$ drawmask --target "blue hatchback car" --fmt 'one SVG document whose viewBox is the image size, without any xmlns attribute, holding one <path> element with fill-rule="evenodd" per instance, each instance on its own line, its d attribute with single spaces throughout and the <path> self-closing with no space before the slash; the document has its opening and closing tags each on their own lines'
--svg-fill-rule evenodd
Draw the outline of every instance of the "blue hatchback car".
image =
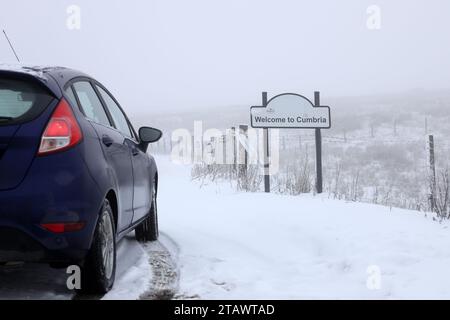
<svg viewBox="0 0 450 320">
<path fill-rule="evenodd" d="M 102 84 L 85 74 L 70 69 L 58 67 L 0 66 L 0 262 L 20 261 L 48 263 L 55 267 L 63 267 L 74 264 L 81 266 L 82 289 L 94 293 L 104 293 L 110 290 L 114 284 L 116 264 L 116 243 L 129 232 L 135 230 L 137 240 L 144 242 L 158 240 L 157 202 L 158 173 L 154 158 L 147 154 L 148 145 L 159 140 L 162 135 L 161 131 L 148 127 L 140 128 L 137 134 L 118 102 Z"/>
</svg>

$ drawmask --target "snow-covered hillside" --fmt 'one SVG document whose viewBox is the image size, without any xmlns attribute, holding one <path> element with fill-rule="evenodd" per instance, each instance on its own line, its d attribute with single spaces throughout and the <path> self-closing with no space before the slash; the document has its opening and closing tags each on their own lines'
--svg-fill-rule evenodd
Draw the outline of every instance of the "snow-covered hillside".
<svg viewBox="0 0 450 320">
<path fill-rule="evenodd" d="M 238 193 L 225 184 L 201 186 L 190 181 L 190 168 L 172 164 L 168 157 L 159 156 L 157 160 L 160 168 L 160 195 L 159 210 L 161 229 L 177 243 L 181 278 L 179 296 L 185 298 L 237 299 L 322 298 L 341 299 L 450 298 L 450 278 L 446 276 L 450 263 L 450 232 L 448 223 L 439 224 L 422 213 L 373 205 L 332 200 L 311 195 L 293 196 L 268 195 L 260 193 Z"/>
<path fill-rule="evenodd" d="M 450 133 L 449 90 L 425 91 L 414 91 L 389 95 L 378 95 L 335 98 L 324 95 L 322 101 L 332 108 L 332 129 L 322 131 L 324 190 L 332 194 L 334 198 L 425 211 L 431 210 L 429 198 L 429 166 L 428 135 L 433 134 L 438 188 L 447 189 L 450 172 L 450 144 L 448 140 Z M 270 148 L 272 156 L 279 152 L 280 166 L 279 175 L 275 176 L 272 183 L 278 186 L 276 192 L 283 194 L 297 194 L 307 192 L 315 183 L 314 171 L 315 167 L 315 133 L 307 129 L 280 129 L 279 149 L 273 142 Z M 216 112 L 211 112 L 213 105 L 206 109 L 186 110 L 182 113 L 146 114 L 135 115 L 136 124 L 144 125 L 151 123 L 165 132 L 163 140 L 151 147 L 151 151 L 163 153 L 170 151 L 171 132 L 180 128 L 185 128 L 193 133 L 194 122 L 201 120 L 204 131 L 213 128 L 225 129 L 242 124 L 249 124 L 249 105 L 218 107 Z M 441 215 L 450 215 L 450 202 L 446 200 L 445 192 L 437 194 Z"/>
</svg>

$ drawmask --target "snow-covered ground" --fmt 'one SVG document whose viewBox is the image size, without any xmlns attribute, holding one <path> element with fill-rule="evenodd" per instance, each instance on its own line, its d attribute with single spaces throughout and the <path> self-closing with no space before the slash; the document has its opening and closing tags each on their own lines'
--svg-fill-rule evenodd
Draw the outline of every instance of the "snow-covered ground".
<svg viewBox="0 0 450 320">
<path fill-rule="evenodd" d="M 103 299 L 110 300 L 134 300 L 139 299 L 141 295 L 147 291 L 150 285 L 152 278 L 152 269 L 149 263 L 149 256 L 142 246 L 134 239 L 134 235 L 132 233 L 119 243 L 117 258 L 118 263 L 116 273 L 116 280 L 113 290 L 103 297 Z"/>
<path fill-rule="evenodd" d="M 190 179 L 190 167 L 173 164 L 167 156 L 157 156 L 160 173 L 159 214 L 162 241 L 142 246 L 129 236 L 120 243 L 118 251 L 118 267 L 115 288 L 103 299 L 149 299 L 170 298 L 176 290 L 176 298 L 201 299 L 397 299 L 450 299 L 450 279 L 446 276 L 450 261 L 450 223 L 438 223 L 421 213 L 373 205 L 330 200 L 325 196 L 283 196 L 271 194 L 237 192 L 226 182 L 201 187 Z M 65 284 L 67 277 L 65 270 L 54 270 L 44 266 L 30 264 L 0 267 L 0 299 L 73 299 L 74 293 L 67 290 Z"/>
<path fill-rule="evenodd" d="M 450 264 L 450 232 L 448 223 L 439 224 L 421 213 L 373 205 L 330 200 L 323 196 L 315 197 L 311 195 L 295 196 L 237 193 L 226 183 L 214 184 L 200 188 L 199 184 L 190 182 L 190 167 L 172 164 L 167 156 L 157 157 L 160 174 L 159 214 L 161 227 L 178 245 L 180 276 L 179 298 L 226 299 L 369 299 L 450 298 L 450 279 L 447 275 Z"/>
</svg>

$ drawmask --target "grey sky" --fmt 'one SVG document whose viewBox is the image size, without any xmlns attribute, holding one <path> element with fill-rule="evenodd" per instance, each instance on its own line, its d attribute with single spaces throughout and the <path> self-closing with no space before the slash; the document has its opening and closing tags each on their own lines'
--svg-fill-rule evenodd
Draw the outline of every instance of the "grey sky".
<svg viewBox="0 0 450 320">
<path fill-rule="evenodd" d="M 271 0 L 151 0 L 107 1 L 1 0 L 0 27 L 6 28 L 22 60 L 34 64 L 56 64 L 80 69 L 96 77 L 110 89 L 127 109 L 156 111 L 232 105 L 250 105 L 258 102 L 262 89 L 274 93 L 293 91 L 311 96 L 313 90 L 320 89 L 325 96 L 342 96 L 401 91 L 417 88 L 437 89 L 450 87 L 450 2 L 446 0 L 374 0 L 317 1 Z M 66 27 L 67 5 L 78 4 L 81 9 L 81 31 L 71 31 Z M 369 30 L 366 26 L 368 6 L 374 4 L 381 8 L 381 30 Z M 3 37 L 0 41 L 0 62 L 14 62 L 14 58 Z"/>
</svg>

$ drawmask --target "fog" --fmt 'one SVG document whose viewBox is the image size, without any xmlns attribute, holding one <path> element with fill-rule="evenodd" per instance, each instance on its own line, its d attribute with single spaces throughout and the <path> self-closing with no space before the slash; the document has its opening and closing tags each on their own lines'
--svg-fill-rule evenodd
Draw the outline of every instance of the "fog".
<svg viewBox="0 0 450 320">
<path fill-rule="evenodd" d="M 201 107 L 218 108 L 234 105 L 253 105 L 260 102 L 260 91 L 265 90 L 271 93 L 296 92 L 311 96 L 314 90 L 321 90 L 324 96 L 354 96 L 409 91 L 417 88 L 431 90 L 448 88 L 450 83 L 450 2 L 446 0 L 373 1 L 359 0 L 336 1 L 332 0 L 307 1 L 281 0 L 189 0 L 153 0 L 109 1 L 0 0 L 0 28 L 6 29 L 22 61 L 31 64 L 68 66 L 85 71 L 104 83 L 127 109 L 135 113 L 147 113 L 180 110 L 186 111 Z M 77 5 L 81 10 L 80 29 L 70 30 L 67 26 L 69 5 Z M 368 29 L 367 22 L 372 16 L 367 10 L 369 6 L 376 4 L 380 10 L 379 29 Z M 2 34 L 0 45 L 0 62 L 14 62 L 15 58 Z"/>
</svg>

